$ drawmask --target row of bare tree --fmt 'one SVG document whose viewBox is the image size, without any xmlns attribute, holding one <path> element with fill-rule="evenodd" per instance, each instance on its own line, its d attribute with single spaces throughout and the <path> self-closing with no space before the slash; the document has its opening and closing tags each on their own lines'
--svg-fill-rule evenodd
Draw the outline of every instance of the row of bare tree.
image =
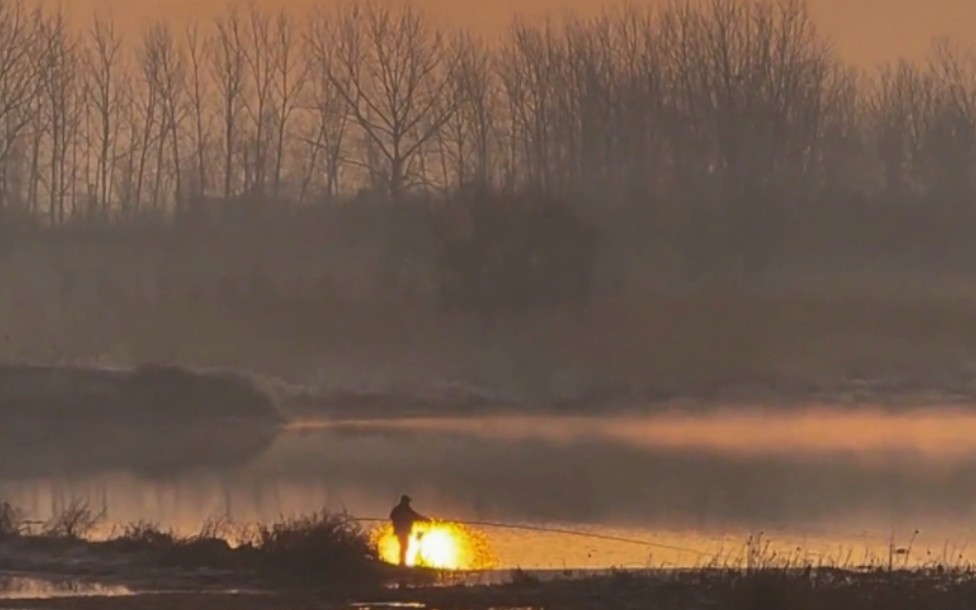
<svg viewBox="0 0 976 610">
<path fill-rule="evenodd" d="M 661 10 L 613 9 L 600 17 L 533 24 L 515 22 L 505 37 L 488 43 L 467 32 L 448 31 L 411 6 L 357 1 L 301 16 L 249 7 L 232 9 L 213 22 L 179 29 L 161 21 L 126 39 L 111 20 L 100 16 L 80 28 L 23 0 L 0 0 L 0 204 L 6 212 L 57 225 L 78 217 L 127 218 L 146 213 L 166 213 L 210 199 L 250 197 L 308 202 L 366 190 L 397 198 L 416 190 L 444 197 L 471 187 L 582 198 L 610 206 L 690 213 L 718 206 L 766 215 L 768 202 L 798 204 L 829 194 L 883 195 L 903 202 L 931 196 L 950 206 L 963 206 L 976 191 L 976 59 L 946 43 L 936 46 L 927 63 L 895 63 L 869 75 L 847 66 L 816 31 L 801 0 L 714 0 L 673 4 Z"/>
</svg>

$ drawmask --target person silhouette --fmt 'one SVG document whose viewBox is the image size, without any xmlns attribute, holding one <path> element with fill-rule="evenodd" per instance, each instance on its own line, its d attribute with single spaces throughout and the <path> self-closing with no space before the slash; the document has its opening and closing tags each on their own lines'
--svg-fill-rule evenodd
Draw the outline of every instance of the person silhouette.
<svg viewBox="0 0 976 610">
<path fill-rule="evenodd" d="M 390 514 L 390 519 L 394 532 L 399 544 L 399 566 L 405 566 L 407 561 L 407 555 L 409 547 L 409 540 L 413 530 L 414 524 L 418 522 L 430 522 L 431 519 L 415 511 L 411 506 L 412 499 L 407 495 L 402 495 L 399 504 L 394 507 Z"/>
</svg>

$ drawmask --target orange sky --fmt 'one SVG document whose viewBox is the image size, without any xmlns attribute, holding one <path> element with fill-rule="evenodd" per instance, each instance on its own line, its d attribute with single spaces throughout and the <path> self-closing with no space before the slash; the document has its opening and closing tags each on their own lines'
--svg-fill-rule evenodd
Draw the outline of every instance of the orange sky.
<svg viewBox="0 0 976 610">
<path fill-rule="evenodd" d="M 917 56 L 924 52 L 933 37 L 949 35 L 967 45 L 976 46 L 976 0 L 808 0 L 816 21 L 844 56 L 861 64 L 870 64 L 900 55 Z M 442 16 L 448 22 L 494 31 L 504 27 L 514 14 L 539 15 L 566 10 L 591 12 L 616 4 L 614 0 L 413 0 L 417 5 Z M 229 5 L 225 0 L 40 0 L 52 4 L 59 3 L 70 8 L 70 12 L 79 16 L 95 7 L 112 10 L 120 20 L 135 22 L 150 17 L 192 15 L 209 16 Z M 287 6 L 304 7 L 333 0 L 255 0 L 260 4 L 271 6 Z M 634 4 L 653 3 L 661 0 L 630 0 Z"/>
</svg>

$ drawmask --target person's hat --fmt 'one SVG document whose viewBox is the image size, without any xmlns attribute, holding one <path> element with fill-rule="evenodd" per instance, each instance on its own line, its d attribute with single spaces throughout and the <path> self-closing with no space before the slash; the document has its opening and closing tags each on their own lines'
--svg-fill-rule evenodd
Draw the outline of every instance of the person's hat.
<svg viewBox="0 0 976 610">
<path fill-rule="evenodd" d="M 408 495 L 404 494 L 403 496 L 402 494 L 401 499 L 400 498 L 401 503 L 408 503 L 412 502 L 412 497 L 411 499 Z"/>
</svg>

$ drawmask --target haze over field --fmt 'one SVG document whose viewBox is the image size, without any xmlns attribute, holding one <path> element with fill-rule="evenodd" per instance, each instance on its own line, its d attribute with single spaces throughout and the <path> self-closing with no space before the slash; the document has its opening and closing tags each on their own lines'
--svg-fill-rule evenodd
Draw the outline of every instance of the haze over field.
<svg viewBox="0 0 976 610">
<path fill-rule="evenodd" d="M 10 71 L 26 77 L 7 89 L 3 199 L 6 239 L 0 309 L 11 322 L 0 350 L 10 360 L 131 365 L 149 362 L 227 367 L 293 382 L 320 394 L 410 396 L 450 403 L 637 404 L 690 396 L 705 400 L 812 401 L 859 399 L 952 402 L 976 393 L 969 315 L 973 253 L 976 63 L 965 38 L 930 46 L 931 38 L 967 23 L 970 5 L 928 6 L 925 19 L 907 2 L 873 6 L 865 2 L 709 2 L 662 6 L 565 5 L 548 29 L 536 18 L 510 28 L 516 5 L 449 5 L 323 4 L 312 19 L 309 5 L 163 5 L 117 6 L 93 23 L 89 5 L 73 5 L 65 22 L 7 11 Z M 494 32 L 490 46 L 462 34 Z M 391 57 L 407 58 L 390 73 L 381 65 Z M 159 20 L 150 30 L 130 24 L 137 19 Z M 199 30 L 185 30 L 186 17 L 199 17 Z M 540 15 L 554 8 L 543 4 L 527 7 Z"/>
</svg>

